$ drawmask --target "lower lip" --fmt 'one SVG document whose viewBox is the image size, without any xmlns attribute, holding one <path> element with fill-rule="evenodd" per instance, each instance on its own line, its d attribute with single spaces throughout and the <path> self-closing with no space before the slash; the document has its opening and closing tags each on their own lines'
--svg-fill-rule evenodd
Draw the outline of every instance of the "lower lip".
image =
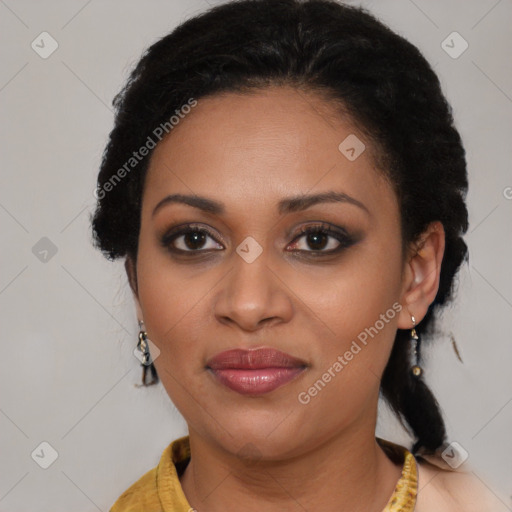
<svg viewBox="0 0 512 512">
<path fill-rule="evenodd" d="M 241 394 L 248 395 L 261 395 L 272 391 L 288 383 L 301 373 L 306 368 L 298 367 L 291 368 L 266 368 L 250 370 L 246 369 L 218 369 L 214 370 L 210 369 L 220 382 L 229 388 Z"/>
</svg>

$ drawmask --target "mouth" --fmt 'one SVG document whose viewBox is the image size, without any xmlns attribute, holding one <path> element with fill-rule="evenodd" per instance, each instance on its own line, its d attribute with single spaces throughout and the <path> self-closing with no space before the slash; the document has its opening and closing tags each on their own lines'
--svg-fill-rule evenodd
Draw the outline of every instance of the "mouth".
<svg viewBox="0 0 512 512">
<path fill-rule="evenodd" d="M 229 350 L 216 355 L 207 362 L 206 367 L 220 383 L 234 391 L 244 395 L 262 395 L 270 392 L 288 383 L 304 372 L 308 365 L 303 361 L 288 354 L 271 348 L 260 348 L 251 350 L 237 349 Z"/>
</svg>

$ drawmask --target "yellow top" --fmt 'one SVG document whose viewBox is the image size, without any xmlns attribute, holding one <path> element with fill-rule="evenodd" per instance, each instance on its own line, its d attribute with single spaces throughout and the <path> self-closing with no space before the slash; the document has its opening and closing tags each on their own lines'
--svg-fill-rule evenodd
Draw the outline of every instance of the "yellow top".
<svg viewBox="0 0 512 512">
<path fill-rule="evenodd" d="M 157 466 L 147 472 L 121 495 L 111 508 L 109 512 L 189 512 L 193 510 L 187 501 L 181 486 L 178 475 L 184 468 L 190 457 L 189 437 L 185 436 L 174 441 L 165 449 Z M 391 497 L 382 512 L 412 512 L 415 506 L 417 491 L 417 463 L 412 453 L 404 447 L 377 437 L 378 443 L 394 462 L 403 462 L 402 474 Z M 180 464 L 181 470 L 177 468 L 175 464 Z"/>
</svg>

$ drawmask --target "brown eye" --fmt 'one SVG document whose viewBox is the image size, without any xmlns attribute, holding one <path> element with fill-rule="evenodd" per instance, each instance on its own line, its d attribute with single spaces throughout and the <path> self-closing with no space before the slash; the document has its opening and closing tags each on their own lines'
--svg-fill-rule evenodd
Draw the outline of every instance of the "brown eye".
<svg viewBox="0 0 512 512">
<path fill-rule="evenodd" d="M 329 240 L 330 238 L 334 238 L 324 233 L 316 232 L 312 232 L 305 235 L 304 236 L 307 246 L 313 250 L 321 250 L 326 249 L 330 241 L 332 247 L 332 242 L 335 242 L 335 248 L 337 247 L 335 240 Z"/>
<path fill-rule="evenodd" d="M 208 230 L 202 227 L 196 227 L 192 225 L 173 229 L 162 238 L 161 242 L 163 246 L 174 252 L 197 252 L 223 249 L 223 246 L 217 243 L 212 233 Z M 208 239 L 212 239 L 212 241 L 208 243 Z"/>
<path fill-rule="evenodd" d="M 332 254 L 337 252 L 353 244 L 353 239 L 342 229 L 335 229 L 328 225 L 319 225 L 302 228 L 300 232 L 302 234 L 293 241 L 293 250 L 306 252 Z M 303 242 L 298 242 L 302 240 L 303 238 Z"/>
</svg>

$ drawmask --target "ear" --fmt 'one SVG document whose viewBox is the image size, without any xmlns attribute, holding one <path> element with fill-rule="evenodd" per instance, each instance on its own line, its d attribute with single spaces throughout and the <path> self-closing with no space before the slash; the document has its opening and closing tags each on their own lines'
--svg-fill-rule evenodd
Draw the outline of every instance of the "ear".
<svg viewBox="0 0 512 512">
<path fill-rule="evenodd" d="M 402 293 L 400 303 L 404 306 L 398 317 L 398 329 L 411 329 L 412 325 L 411 314 L 415 317 L 416 325 L 420 323 L 426 314 L 430 305 L 435 299 L 439 286 L 441 266 L 445 247 L 445 232 L 441 222 L 437 221 L 430 224 L 418 241 L 410 249 L 408 259 L 405 264 Z"/>
<path fill-rule="evenodd" d="M 141 307 L 139 302 L 137 277 L 136 262 L 128 255 L 125 260 L 125 268 L 127 275 L 129 284 L 132 291 L 137 313 L 138 320 L 143 320 L 143 316 Z"/>
</svg>

